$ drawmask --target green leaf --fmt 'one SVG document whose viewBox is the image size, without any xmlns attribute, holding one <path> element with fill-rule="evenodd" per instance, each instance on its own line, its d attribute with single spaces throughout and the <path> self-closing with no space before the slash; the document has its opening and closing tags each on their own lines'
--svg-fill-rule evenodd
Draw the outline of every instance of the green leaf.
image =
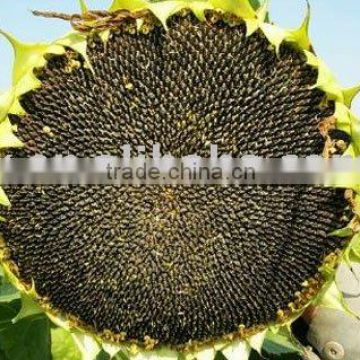
<svg viewBox="0 0 360 360">
<path fill-rule="evenodd" d="M 266 342 L 265 340 L 263 352 L 273 359 L 301 359 L 300 355 L 295 351 L 288 348 L 286 348 L 277 343 L 267 340 Z"/>
<path fill-rule="evenodd" d="M 11 284 L 3 283 L 0 286 L 0 303 L 7 303 L 20 298 L 20 294 L 19 293 Z"/>
<path fill-rule="evenodd" d="M 263 359 L 270 360 L 302 360 L 302 358 L 299 354 L 295 353 L 277 353 L 279 354 L 273 353 L 268 353 L 265 351 L 263 351 L 262 355 L 258 354 L 257 352 L 253 351 L 250 356 L 249 360 L 265 360 Z"/>
<path fill-rule="evenodd" d="M 354 238 L 351 243 L 351 250 L 354 256 L 353 261 L 360 262 L 360 236 L 358 233 Z"/>
<path fill-rule="evenodd" d="M 45 315 L 37 315 L 35 316 L 26 318 L 21 320 L 15 324 L 12 324 L 0 332 L 0 351 L 2 351 L 9 360 L 51 360 L 50 335 L 50 323 L 48 319 Z"/>
<path fill-rule="evenodd" d="M 299 349 L 289 338 L 286 334 L 280 331 L 276 334 L 269 332 L 265 340 L 263 347 L 263 351 L 264 351 L 269 354 L 289 354 L 298 353 Z"/>
<path fill-rule="evenodd" d="M 20 300 L 16 300 L 8 303 L 0 303 L 0 332 L 8 327 L 12 325 L 12 320 L 17 314 L 20 310 L 21 306 L 21 302 Z"/>
<path fill-rule="evenodd" d="M 0 359 L 5 360 L 11 360 L 9 359 L 8 359 L 5 353 L 0 349 Z"/>
<path fill-rule="evenodd" d="M 53 360 L 81 360 L 81 353 L 78 348 L 69 332 L 61 328 L 56 328 L 51 330 L 51 349 Z"/>
<path fill-rule="evenodd" d="M 330 236 L 341 237 L 348 237 L 353 235 L 354 233 L 352 229 L 348 227 L 347 227 L 340 229 L 336 230 L 331 233 L 330 232 Z"/>
<path fill-rule="evenodd" d="M 250 3 L 255 10 L 259 9 L 261 5 L 261 1 L 259 0 L 250 0 Z"/>
<path fill-rule="evenodd" d="M 43 311 L 39 305 L 39 304 L 34 301 L 31 297 L 25 294 L 21 294 L 21 296 L 22 306 L 20 311 L 17 315 L 15 319 L 12 319 L 14 323 L 18 322 L 23 319 L 34 315 L 42 314 L 44 312 Z"/>
<path fill-rule="evenodd" d="M 125 354 L 120 351 L 120 352 L 113 357 L 113 360 L 129 360 L 129 357 Z"/>
<path fill-rule="evenodd" d="M 215 358 L 215 360 L 227 360 L 221 352 L 217 352 Z"/>
<path fill-rule="evenodd" d="M 106 352 L 102 351 L 97 355 L 96 360 L 110 360 L 110 357 Z M 116 356 L 111 359 L 115 360 L 122 359 L 121 357 L 118 357 L 118 355 L 114 355 Z"/>
</svg>

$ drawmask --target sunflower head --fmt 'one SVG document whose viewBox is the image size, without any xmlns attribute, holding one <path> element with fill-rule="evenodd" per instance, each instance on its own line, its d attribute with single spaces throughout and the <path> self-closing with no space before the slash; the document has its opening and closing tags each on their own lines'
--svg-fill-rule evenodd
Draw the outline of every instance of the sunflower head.
<svg viewBox="0 0 360 360">
<path fill-rule="evenodd" d="M 165 358 L 212 359 L 218 351 L 230 360 L 249 355 L 251 348 L 260 351 L 265 337 L 280 333 L 289 335 L 290 324 L 311 304 L 327 303 L 334 293 L 337 300 L 330 305 L 342 307 L 339 291 L 334 286 L 334 272 L 340 261 L 358 259 L 358 190 L 351 180 L 341 178 L 342 188 L 302 185 L 190 186 L 101 186 L 29 185 L 7 186 L 0 192 L 2 223 L 1 259 L 7 277 L 22 293 L 23 308 L 20 315 L 45 312 L 59 328 L 53 332 L 53 339 L 67 336 L 63 329 L 71 333 L 84 356 L 93 359 L 102 348 L 111 355 L 118 353 L 131 358 Z M 310 10 L 298 30 L 285 30 L 269 22 L 267 7 L 251 4 L 248 0 L 168 1 L 158 2 L 115 0 L 108 11 L 90 11 L 82 1 L 82 14 L 70 16 L 52 13 L 38 14 L 69 19 L 75 30 L 50 44 L 23 44 L 5 32 L 16 53 L 12 88 L 0 101 L 0 146 L 6 154 L 16 157 L 71 155 L 91 158 L 102 155 L 122 156 L 122 145 L 143 146 L 149 156 L 155 143 L 161 144 L 161 151 L 179 157 L 193 154 L 209 157 L 211 144 L 217 145 L 220 153 L 238 157 L 249 155 L 278 158 L 288 155 L 309 156 L 358 155 L 358 120 L 350 110 L 351 101 L 360 88 L 342 89 L 324 64 L 314 53 L 308 34 Z"/>
</svg>

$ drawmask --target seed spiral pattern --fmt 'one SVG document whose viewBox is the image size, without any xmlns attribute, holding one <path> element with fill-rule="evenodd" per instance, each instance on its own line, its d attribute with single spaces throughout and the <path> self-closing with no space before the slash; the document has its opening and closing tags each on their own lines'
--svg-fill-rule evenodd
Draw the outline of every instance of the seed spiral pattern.
<svg viewBox="0 0 360 360">
<path fill-rule="evenodd" d="M 236 331 L 240 324 L 250 327 L 273 322 L 279 309 L 285 309 L 305 280 L 315 275 L 325 256 L 342 245 L 328 233 L 344 225 L 345 204 L 342 191 L 306 186 L 243 186 L 239 187 L 201 186 L 10 186 L 6 190 L 12 205 L 11 209 L 3 212 L 9 221 L 0 225 L 12 257 L 23 279 L 33 279 L 38 293 L 49 300 L 54 308 L 75 316 L 99 332 L 126 333 L 126 338 L 141 341 L 148 336 L 162 343 L 176 345 L 216 338 Z M 134 146 L 143 145 L 149 153 L 154 143 L 160 143 L 162 152 L 180 156 L 195 153 L 204 156 L 209 155 L 209 143 L 218 145 L 220 152 L 241 156 L 247 154 L 275 157 L 291 154 L 301 156 L 321 153 L 325 143 L 319 131 L 320 122 L 333 114 L 333 106 L 323 106 L 324 94 L 311 86 L 316 83 L 317 72 L 308 66 L 303 56 L 289 45 L 283 45 L 279 57 L 260 32 L 247 38 L 244 24 L 230 26 L 221 21 L 214 23 L 199 23 L 192 15 L 172 17 L 168 32 L 157 26 L 148 34 L 134 33 L 121 29 L 113 31 L 105 46 L 95 35 L 88 39 L 88 54 L 93 70 L 87 68 L 82 57 L 69 49 L 66 55 L 52 57 L 45 68 L 37 74 L 42 83 L 42 87 L 25 95 L 21 101 L 27 115 L 10 117 L 18 126 L 18 136 L 26 145 L 24 149 L 10 151 L 16 156 L 72 154 L 78 156 L 121 155 L 121 146 L 128 143 Z"/>
</svg>

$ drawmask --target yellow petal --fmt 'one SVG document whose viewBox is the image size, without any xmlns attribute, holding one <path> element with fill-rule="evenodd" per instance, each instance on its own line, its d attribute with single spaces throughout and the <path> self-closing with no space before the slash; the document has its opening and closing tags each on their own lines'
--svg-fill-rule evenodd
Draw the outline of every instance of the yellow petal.
<svg viewBox="0 0 360 360">
<path fill-rule="evenodd" d="M 248 0 L 209 0 L 209 3 L 215 8 L 213 9 L 219 10 L 237 15 L 239 17 L 245 19 L 255 19 L 256 17 L 256 13 L 254 9 Z"/>
<path fill-rule="evenodd" d="M 349 107 L 350 108 L 354 99 L 360 92 L 360 84 L 353 87 L 343 89 L 344 101 L 345 105 Z"/>
<path fill-rule="evenodd" d="M 0 204 L 4 206 L 9 207 L 11 205 L 9 200 L 6 194 L 2 188 L 1 186 L 0 189 Z"/>
<path fill-rule="evenodd" d="M 82 14 L 84 14 L 88 12 L 88 7 L 85 0 L 79 0 L 79 4 Z"/>
<path fill-rule="evenodd" d="M 10 122 L 11 121 L 7 118 L 1 122 L 0 125 L 0 149 L 2 149 L 12 147 L 22 147 L 23 143 L 14 135 L 13 130 L 14 129 Z"/>
<path fill-rule="evenodd" d="M 303 22 L 299 29 L 294 30 L 290 30 L 287 36 L 287 40 L 290 41 L 294 42 L 296 45 L 302 49 L 306 50 L 310 50 L 311 46 L 311 44 L 309 34 L 309 28 L 311 16 L 311 11 L 309 3 L 308 2 L 307 11 L 304 21 Z"/>
<path fill-rule="evenodd" d="M 24 75 L 30 71 L 32 71 L 35 67 L 42 66 L 44 63 L 43 55 L 45 54 L 49 46 L 49 45 L 44 43 L 32 44 L 26 44 L 19 41 L 9 33 L 0 30 L 0 34 L 2 34 L 11 44 L 14 50 L 15 56 L 13 75 L 13 84 L 15 85 Z"/>
<path fill-rule="evenodd" d="M 109 10 L 112 11 L 120 10 L 121 9 L 125 9 L 131 11 L 136 11 L 140 10 L 147 9 L 149 5 L 149 2 L 145 0 L 114 0 Z"/>
<path fill-rule="evenodd" d="M 14 100 L 14 91 L 12 90 L 2 94 L 0 97 L 0 122 L 6 118 L 8 114 L 10 108 Z"/>
</svg>

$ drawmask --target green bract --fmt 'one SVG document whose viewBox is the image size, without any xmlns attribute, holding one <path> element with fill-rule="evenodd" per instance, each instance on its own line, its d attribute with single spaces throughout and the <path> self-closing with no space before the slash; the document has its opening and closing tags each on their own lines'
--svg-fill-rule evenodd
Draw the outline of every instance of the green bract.
<svg viewBox="0 0 360 360">
<path fill-rule="evenodd" d="M 241 340 L 225 340 L 183 353 L 163 347 L 155 350 L 145 350 L 133 344 L 124 343 L 118 344 L 104 342 L 98 335 L 93 334 L 78 326 L 75 320 L 53 310 L 38 297 L 35 287 L 29 288 L 20 282 L 15 271 L 10 264 L 5 261 L 5 247 L 0 244 L 0 257 L 6 279 L 21 293 L 22 309 L 13 320 L 13 324 L 32 316 L 44 313 L 59 328 L 51 330 L 53 342 L 52 349 L 54 359 L 63 359 L 76 360 L 81 359 L 94 360 L 101 350 L 118 359 L 129 358 L 133 360 L 177 359 L 179 358 L 205 360 L 212 360 L 219 350 L 228 360 L 247 359 L 252 348 L 260 353 L 266 336 L 275 342 L 291 341 L 291 323 L 301 316 L 306 307 L 300 311 L 296 310 L 289 316 L 285 316 L 282 322 L 272 324 L 266 329 L 259 329 L 258 333 L 246 336 Z M 283 42 L 289 42 L 305 54 L 309 65 L 318 70 L 318 79 L 315 87 L 325 92 L 329 101 L 334 101 L 336 109 L 334 116 L 336 123 L 336 128 L 350 135 L 352 142 L 344 154 L 356 157 L 360 155 L 360 121 L 351 110 L 351 102 L 360 91 L 360 85 L 346 90 L 341 88 L 329 69 L 313 52 L 309 36 L 310 8 L 299 29 L 283 29 L 267 21 L 267 2 L 256 10 L 248 0 L 232 0 L 178 1 L 168 0 L 154 3 L 143 0 L 114 0 L 109 11 L 125 9 L 131 11 L 150 10 L 166 29 L 168 18 L 183 9 L 190 9 L 200 21 L 205 21 L 205 10 L 214 10 L 226 14 L 232 14 L 246 22 L 248 36 L 260 29 L 278 53 Z M 16 127 L 11 124 L 8 114 L 25 115 L 19 101 L 20 96 L 40 86 L 40 81 L 34 76 L 34 70 L 43 67 L 47 62 L 47 58 L 53 54 L 64 54 L 66 47 L 71 48 L 82 55 L 91 70 L 91 64 L 87 54 L 86 34 L 74 31 L 50 44 L 24 44 L 2 30 L 1 34 L 6 37 L 14 48 L 15 57 L 12 88 L 0 97 L 0 149 L 23 146 L 21 142 L 16 136 Z M 354 191 L 355 216 L 347 228 L 338 231 L 335 235 L 352 239 L 345 250 L 340 254 L 329 258 L 320 270 L 326 281 L 320 292 L 307 304 L 319 304 L 350 312 L 336 286 L 335 277 L 335 269 L 339 262 L 344 262 L 350 266 L 353 261 L 360 262 L 360 241 L 358 219 L 360 202 L 358 181 L 352 174 L 332 180 L 330 185 L 335 186 L 346 187 Z M 10 202 L 0 187 L 0 203 L 5 206 L 10 206 Z M 84 0 L 80 0 L 82 14 L 86 14 L 88 10 Z M 100 35 L 103 41 L 107 40 L 110 31 L 104 30 Z M 0 303 L 7 300 L 0 292 Z M 138 20 L 139 29 L 144 24 Z M 293 348 L 301 350 L 295 343 Z"/>
</svg>

